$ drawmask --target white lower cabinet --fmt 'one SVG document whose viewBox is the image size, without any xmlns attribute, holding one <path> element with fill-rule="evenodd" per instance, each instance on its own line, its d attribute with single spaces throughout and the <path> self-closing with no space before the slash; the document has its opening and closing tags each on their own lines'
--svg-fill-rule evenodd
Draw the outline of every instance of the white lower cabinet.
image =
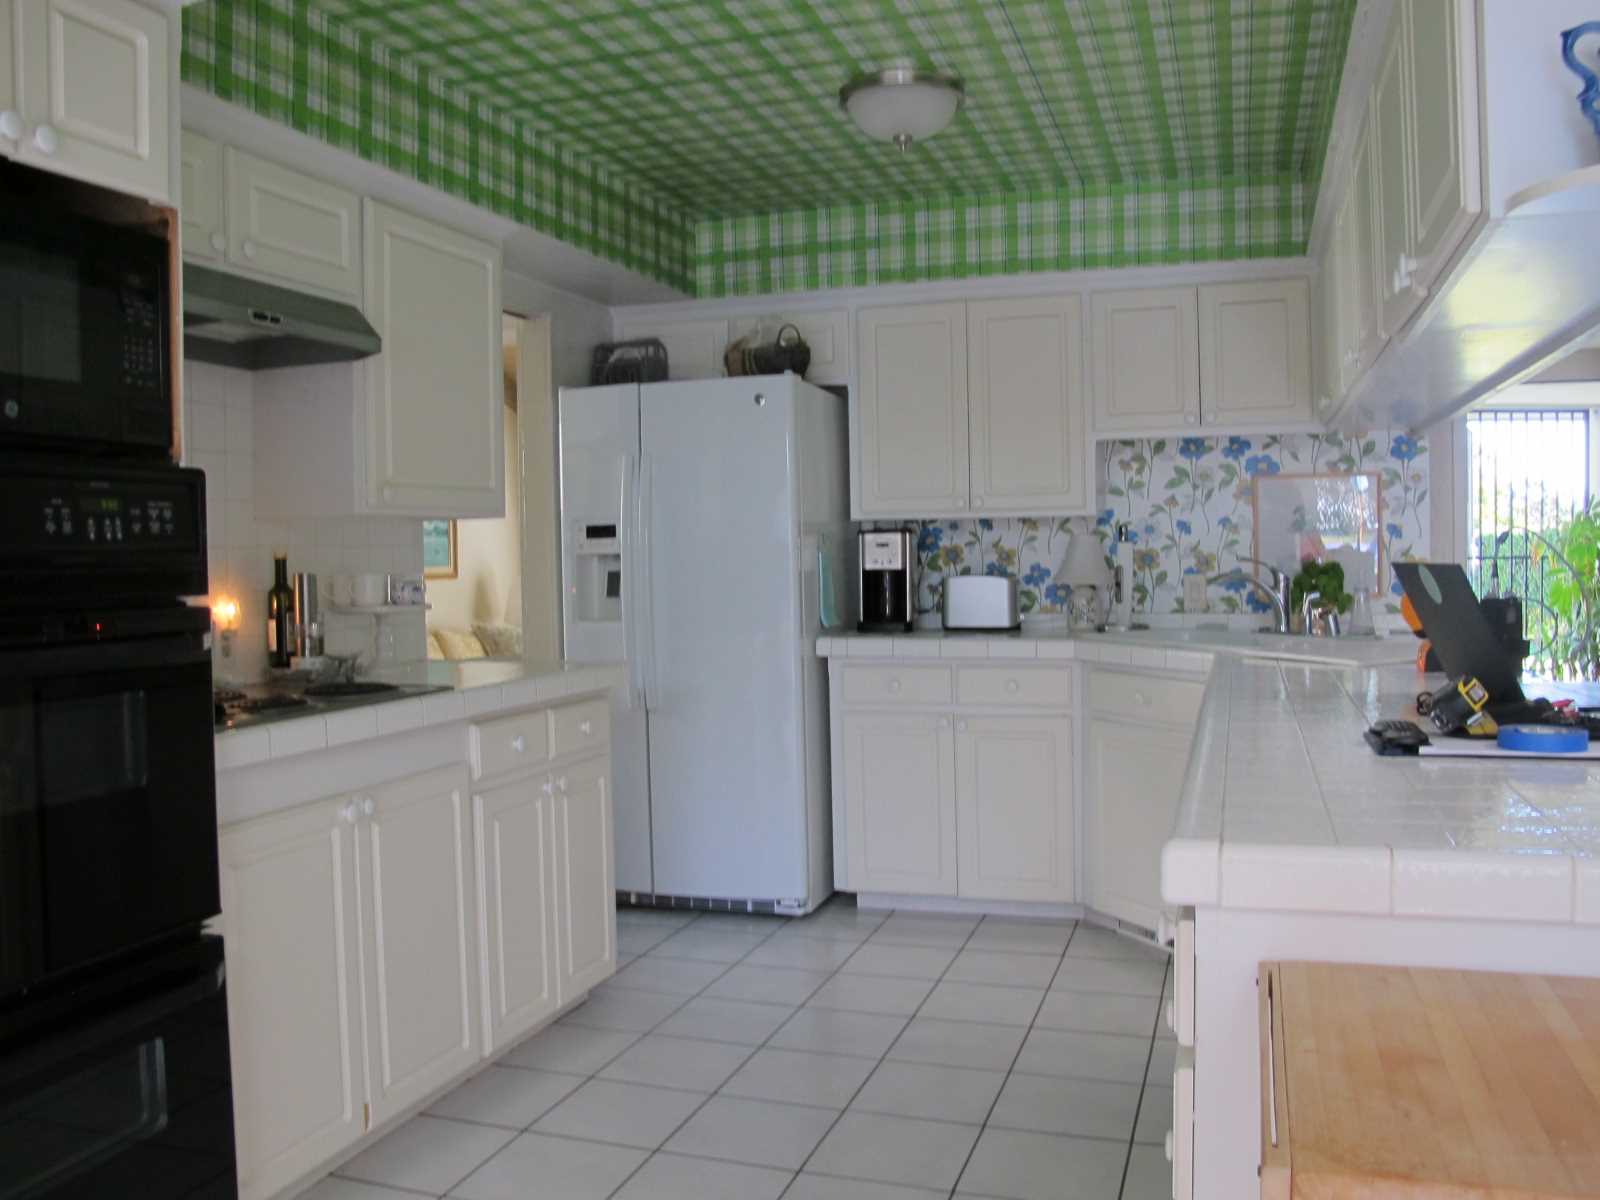
<svg viewBox="0 0 1600 1200">
<path fill-rule="evenodd" d="M 956 724 L 956 815 L 958 855 L 958 894 L 964 898 L 1028 901 L 1071 902 L 1074 898 L 1074 832 L 1072 722 L 1068 717 L 958 717 Z"/>
<path fill-rule="evenodd" d="M 373 1125 L 380 1124 L 474 1065 L 480 1055 L 477 923 L 470 802 L 465 764 L 442 768 L 371 789 L 357 798 L 364 815 L 358 850 L 363 885 L 363 977 L 367 999 L 369 1086 Z"/>
<path fill-rule="evenodd" d="M 1148 929 L 1154 930 L 1161 916 L 1160 871 L 1161 849 L 1171 834 L 1187 768 L 1193 730 L 1180 726 L 1135 722 L 1125 717 L 1090 716 L 1086 740 L 1087 771 L 1086 790 L 1091 800 L 1086 820 L 1091 908 Z"/>
<path fill-rule="evenodd" d="M 358 1143 L 419 1107 L 611 975 L 616 966 L 609 744 L 587 744 L 561 758 L 541 750 L 537 761 L 471 785 L 463 736 L 462 760 L 232 826 L 220 833 L 223 919 L 230 977 L 228 996 L 240 1196 L 247 1200 L 275 1196 L 324 1170 Z M 559 714 L 587 712 L 582 702 L 505 719 L 557 727 Z"/>
<path fill-rule="evenodd" d="M 942 895 L 957 894 L 956 810 L 954 750 L 950 716 L 875 712 L 846 712 L 842 717 L 844 802 L 848 821 L 849 880 L 856 891 Z"/>
<path fill-rule="evenodd" d="M 228 1001 L 239 1186 L 245 1200 L 272 1194 L 355 1143 L 366 1129 L 358 876 L 356 867 L 357 813 L 349 799 L 337 798 L 226 829 L 221 836 L 221 878 L 229 973 Z"/>
</svg>

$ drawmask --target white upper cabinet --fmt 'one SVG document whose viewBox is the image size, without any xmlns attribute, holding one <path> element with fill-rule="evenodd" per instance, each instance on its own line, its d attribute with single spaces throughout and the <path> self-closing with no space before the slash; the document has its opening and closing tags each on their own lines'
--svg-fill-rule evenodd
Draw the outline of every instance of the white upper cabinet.
<svg viewBox="0 0 1600 1200">
<path fill-rule="evenodd" d="M 1373 89 L 1370 112 L 1375 151 L 1376 194 L 1380 219 L 1378 225 L 1380 308 L 1380 325 L 1387 337 L 1397 332 L 1420 301 L 1408 281 L 1408 259 L 1413 245 L 1411 181 L 1414 165 L 1410 114 L 1411 92 L 1410 67 L 1406 33 L 1405 5 L 1397 4 Z"/>
<path fill-rule="evenodd" d="M 380 1124 L 470 1068 L 480 1055 L 478 928 L 471 816 L 466 765 L 452 765 L 376 787 L 357 798 L 367 816 L 358 847 L 360 871 L 369 882 L 363 896 L 367 1055 L 373 1125 Z"/>
<path fill-rule="evenodd" d="M 171 200 L 171 105 L 173 84 L 172 31 L 168 14 L 129 0 L 14 0 L 0 8 L 7 29 L 0 36 L 0 52 L 11 42 L 4 76 L 0 74 L 0 114 L 0 126 L 10 126 L 9 150 L 27 164 L 161 202 Z"/>
<path fill-rule="evenodd" d="M 1179 428 L 1200 423 L 1198 297 L 1193 286 L 1097 293 L 1092 296 L 1092 347 L 1095 432 L 1103 434 Z"/>
<path fill-rule="evenodd" d="M 1411 0 L 1402 7 L 1411 97 L 1409 109 L 1413 132 L 1411 139 L 1410 226 L 1412 240 L 1407 266 L 1413 288 L 1424 289 L 1432 285 L 1481 209 L 1481 175 L 1474 86 L 1463 84 L 1477 71 L 1471 0 Z"/>
<path fill-rule="evenodd" d="M 239 1191 L 245 1200 L 272 1196 L 358 1140 L 365 1130 L 358 876 L 355 863 L 356 810 L 342 797 L 224 830 L 220 842 L 221 886 L 229 981 L 228 1000 Z"/>
<path fill-rule="evenodd" d="M 968 511 L 968 393 L 966 305 L 961 302 L 866 309 L 859 314 L 858 462 L 854 480 L 859 517 L 951 515 Z"/>
<path fill-rule="evenodd" d="M 365 313 L 384 341 L 381 353 L 363 363 L 367 387 L 366 457 L 368 510 L 419 515 L 502 516 L 504 511 L 501 327 L 501 257 L 496 247 L 369 199 L 365 203 Z"/>
<path fill-rule="evenodd" d="M 971 508 L 980 513 L 1050 514 L 1084 509 L 1088 503 L 1082 301 L 1078 295 L 972 302 L 967 305 Z"/>
<path fill-rule="evenodd" d="M 185 257 L 210 262 L 222 262 L 227 250 L 222 148 L 218 143 L 185 129 L 181 135 L 179 175 L 182 247 Z"/>
<path fill-rule="evenodd" d="M 1278 428 L 1311 420 L 1308 286 L 1303 279 L 1202 286 L 1199 290 L 1200 374 L 1204 422 L 1230 428 Z"/>
<path fill-rule="evenodd" d="M 1068 717 L 956 716 L 955 756 L 959 896 L 974 899 L 1071 903 L 1074 899 L 1073 721 Z"/>
<path fill-rule="evenodd" d="M 361 198 L 347 190 L 230 147 L 224 151 L 226 190 L 226 252 L 229 263 L 286 284 L 302 285 L 350 298 L 362 295 Z"/>
<path fill-rule="evenodd" d="M 1379 204 L 1376 163 L 1377 149 L 1370 118 L 1363 122 L 1357 137 L 1354 166 L 1351 182 L 1352 226 L 1349 245 L 1350 257 L 1346 273 L 1341 277 L 1341 286 L 1350 289 L 1343 301 L 1353 330 L 1347 367 L 1346 388 L 1368 367 L 1382 349 L 1385 337 L 1381 321 Z"/>
</svg>

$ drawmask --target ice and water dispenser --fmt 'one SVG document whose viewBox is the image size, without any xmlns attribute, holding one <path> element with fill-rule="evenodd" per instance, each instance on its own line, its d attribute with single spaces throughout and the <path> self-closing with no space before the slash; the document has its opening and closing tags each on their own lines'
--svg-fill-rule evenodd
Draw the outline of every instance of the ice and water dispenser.
<svg viewBox="0 0 1600 1200">
<path fill-rule="evenodd" d="M 622 580 L 621 544 L 617 524 L 584 524 L 575 547 L 575 598 L 577 619 L 586 622 L 620 622 L 622 618 L 621 596 Z"/>
</svg>

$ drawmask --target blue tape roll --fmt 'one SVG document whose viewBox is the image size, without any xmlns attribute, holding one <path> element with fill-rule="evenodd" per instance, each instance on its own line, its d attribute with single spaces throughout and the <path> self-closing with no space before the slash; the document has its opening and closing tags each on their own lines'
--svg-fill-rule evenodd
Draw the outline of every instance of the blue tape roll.
<svg viewBox="0 0 1600 1200">
<path fill-rule="evenodd" d="M 1589 750 L 1589 733 L 1584 729 L 1550 726 L 1514 725 L 1501 727 L 1496 742 L 1501 749 L 1546 754 L 1562 754 L 1581 753 Z"/>
</svg>

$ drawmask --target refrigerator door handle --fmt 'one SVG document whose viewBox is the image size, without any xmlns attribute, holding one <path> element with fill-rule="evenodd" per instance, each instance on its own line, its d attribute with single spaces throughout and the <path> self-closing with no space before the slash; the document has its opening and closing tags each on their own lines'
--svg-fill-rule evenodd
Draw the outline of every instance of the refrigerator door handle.
<svg viewBox="0 0 1600 1200">
<path fill-rule="evenodd" d="M 651 530 L 653 519 L 653 465 L 649 455 L 640 453 L 635 508 L 638 532 L 635 594 L 641 602 L 635 607 L 641 617 L 638 635 L 641 663 L 640 675 L 644 706 L 647 711 L 659 706 L 660 696 L 656 677 L 652 595 L 653 577 Z"/>
<path fill-rule="evenodd" d="M 624 654 L 627 667 L 627 705 L 630 710 L 640 708 L 643 703 L 642 668 L 640 657 L 639 604 L 636 600 L 637 554 L 638 460 L 631 454 L 624 457 L 620 489 L 622 587 L 621 596 Z"/>
</svg>

